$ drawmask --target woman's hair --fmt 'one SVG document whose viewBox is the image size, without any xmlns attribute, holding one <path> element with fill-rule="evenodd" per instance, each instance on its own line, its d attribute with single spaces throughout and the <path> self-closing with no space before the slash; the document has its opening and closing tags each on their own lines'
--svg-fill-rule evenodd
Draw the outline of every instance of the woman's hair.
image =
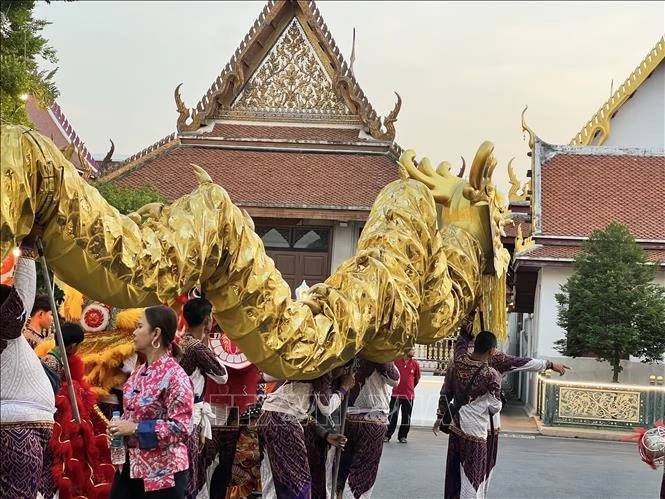
<svg viewBox="0 0 665 499">
<path fill-rule="evenodd" d="M 146 308 L 144 312 L 147 321 L 152 329 L 160 328 L 161 332 L 161 339 L 162 345 L 168 349 L 171 348 L 172 355 L 175 357 L 180 354 L 180 348 L 174 342 L 177 325 L 177 315 L 172 309 L 166 306 L 159 305 Z"/>
<path fill-rule="evenodd" d="M 489 352 L 493 348 L 497 347 L 497 341 L 496 337 L 492 332 L 486 331 L 480 331 L 476 336 L 474 342 L 474 352 L 479 354 L 483 354 Z"/>
<path fill-rule="evenodd" d="M 65 348 L 71 345 L 74 345 L 80 343 L 84 340 L 84 330 L 79 324 L 75 323 L 65 323 L 61 325 L 62 336 Z"/>
</svg>

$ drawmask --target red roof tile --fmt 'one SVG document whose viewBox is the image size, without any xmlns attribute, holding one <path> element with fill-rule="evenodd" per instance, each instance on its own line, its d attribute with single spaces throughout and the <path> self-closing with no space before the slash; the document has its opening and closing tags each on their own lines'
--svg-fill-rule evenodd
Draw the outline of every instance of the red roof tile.
<svg viewBox="0 0 665 499">
<path fill-rule="evenodd" d="M 397 179 L 398 175 L 395 159 L 387 155 L 353 154 L 275 151 L 257 151 L 179 146 L 127 173 L 121 175 L 115 180 L 118 184 L 135 187 L 150 183 L 171 200 L 192 192 L 198 185 L 189 163 L 194 163 L 204 168 L 215 182 L 226 189 L 234 203 L 242 205 L 347 208 L 354 207 L 370 208 L 379 192 L 387 183 Z"/>
<path fill-rule="evenodd" d="M 219 123 L 214 125 L 213 131 L 202 135 L 210 137 L 239 138 L 278 140 L 298 140 L 340 142 L 358 142 L 365 139 L 359 139 L 359 129 L 339 128 L 300 127 L 288 126 L 265 126 L 247 125 L 225 124 Z"/>
<path fill-rule="evenodd" d="M 26 111 L 36 130 L 47 137 L 52 139 L 55 144 L 61 149 L 73 142 L 78 149 L 81 143 L 80 139 L 67 120 L 57 104 L 53 104 L 50 109 L 41 108 L 31 95 L 25 103 Z M 88 162 L 95 168 L 97 167 L 96 162 L 84 146 L 83 152 Z M 77 153 L 74 153 L 70 159 L 77 168 L 81 168 Z M 57 123 L 59 118 L 62 123 Z"/>
<path fill-rule="evenodd" d="M 511 225 L 507 225 L 503 228 L 506 235 L 505 237 L 516 237 L 517 233 L 517 228 L 520 224 L 522 228 L 522 234 L 523 238 L 529 237 L 531 234 L 531 223 L 522 221 L 518 220 L 515 220 L 515 223 Z"/>
<path fill-rule="evenodd" d="M 541 198 L 542 234 L 551 235 L 589 237 L 594 229 L 603 229 L 611 220 L 626 224 L 636 239 L 665 240 L 665 156 L 557 154 L 541 165 L 541 178 L 542 194 Z"/>
<path fill-rule="evenodd" d="M 544 245 L 516 255 L 516 259 L 527 260 L 551 259 L 570 260 L 574 259 L 581 250 L 581 246 Z M 647 257 L 650 261 L 658 261 L 665 264 L 665 249 L 646 249 Z"/>
</svg>

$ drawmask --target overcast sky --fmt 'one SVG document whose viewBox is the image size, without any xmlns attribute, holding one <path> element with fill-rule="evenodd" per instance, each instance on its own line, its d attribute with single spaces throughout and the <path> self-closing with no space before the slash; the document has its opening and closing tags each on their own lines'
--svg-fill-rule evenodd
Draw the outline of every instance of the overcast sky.
<svg viewBox="0 0 665 499">
<path fill-rule="evenodd" d="M 394 91 L 401 93 L 403 104 L 397 125 L 397 143 L 431 159 L 436 164 L 447 159 L 457 167 L 463 154 L 469 164 L 482 140 L 493 140 L 503 181 L 507 162 L 513 155 L 520 176 L 528 169 L 527 147 L 520 128 L 520 112 L 528 104 L 527 121 L 541 138 L 551 143 L 567 143 L 609 96 L 612 78 L 615 90 L 633 70 L 665 31 L 665 2 L 355 2 L 321 1 L 317 4 L 338 45 L 349 60 L 353 26 L 356 30 L 356 77 L 379 114 L 386 115 L 394 104 Z M 94 155 L 103 155 L 108 149 L 108 138 L 114 139 L 118 156 L 132 154 L 174 131 L 177 115 L 173 97 L 174 86 L 183 82 L 182 95 L 189 108 L 196 104 L 223 68 L 263 8 L 264 2 L 121 2 L 81 1 L 70 3 L 40 3 L 35 14 L 52 22 L 45 31 L 60 60 L 56 78 L 61 95 L 57 102 Z"/>
</svg>

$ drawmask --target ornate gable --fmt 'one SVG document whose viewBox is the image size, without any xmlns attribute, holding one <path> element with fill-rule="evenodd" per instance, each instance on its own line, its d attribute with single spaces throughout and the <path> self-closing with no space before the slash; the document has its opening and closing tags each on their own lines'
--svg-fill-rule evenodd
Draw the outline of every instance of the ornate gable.
<svg viewBox="0 0 665 499">
<path fill-rule="evenodd" d="M 249 79 L 238 96 L 232 104 L 229 111 L 221 113 L 221 117 L 230 117 L 250 115 L 270 115 L 285 114 L 294 117 L 325 116 L 333 119 L 337 117 L 348 118 L 352 113 L 339 92 L 335 91 L 332 80 L 308 39 L 298 19 L 294 17 L 253 74 Z"/>
<path fill-rule="evenodd" d="M 610 136 L 612 119 L 619 110 L 647 80 L 656 69 L 665 59 L 665 36 L 661 36 L 657 43 L 625 81 L 590 119 L 571 141 L 570 145 L 584 146 L 589 145 L 603 145 Z"/>
<path fill-rule="evenodd" d="M 271 1 L 267 4 L 230 61 L 194 109 L 188 109 L 181 99 L 178 86 L 174 92 L 178 112 L 177 129 L 179 133 L 202 133 L 201 128 L 223 119 L 244 119 L 287 122 L 291 121 L 348 122 L 361 124 L 374 139 L 393 142 L 395 135 L 394 125 L 401 105 L 399 95 L 394 109 L 383 119 L 377 115 L 347 65 L 313 1 L 291 0 Z"/>
</svg>

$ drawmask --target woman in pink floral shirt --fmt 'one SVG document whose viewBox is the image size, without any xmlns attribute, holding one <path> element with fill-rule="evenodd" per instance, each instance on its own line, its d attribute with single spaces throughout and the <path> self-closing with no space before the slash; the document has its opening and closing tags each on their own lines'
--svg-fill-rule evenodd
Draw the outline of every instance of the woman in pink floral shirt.
<svg viewBox="0 0 665 499">
<path fill-rule="evenodd" d="M 147 498 L 184 499 L 187 485 L 187 471 L 189 466 L 186 441 L 192 430 L 193 394 L 190 379 L 169 353 L 170 349 L 177 354 L 178 347 L 173 343 L 177 325 L 177 317 L 174 311 L 164 305 L 146 308 L 134 332 L 136 351 L 144 356 L 146 361 L 137 367 L 123 386 L 123 413 L 121 421 L 110 421 L 109 426 L 109 436 L 125 436 L 129 457 L 121 472 L 116 474 L 110 499 Z"/>
</svg>

